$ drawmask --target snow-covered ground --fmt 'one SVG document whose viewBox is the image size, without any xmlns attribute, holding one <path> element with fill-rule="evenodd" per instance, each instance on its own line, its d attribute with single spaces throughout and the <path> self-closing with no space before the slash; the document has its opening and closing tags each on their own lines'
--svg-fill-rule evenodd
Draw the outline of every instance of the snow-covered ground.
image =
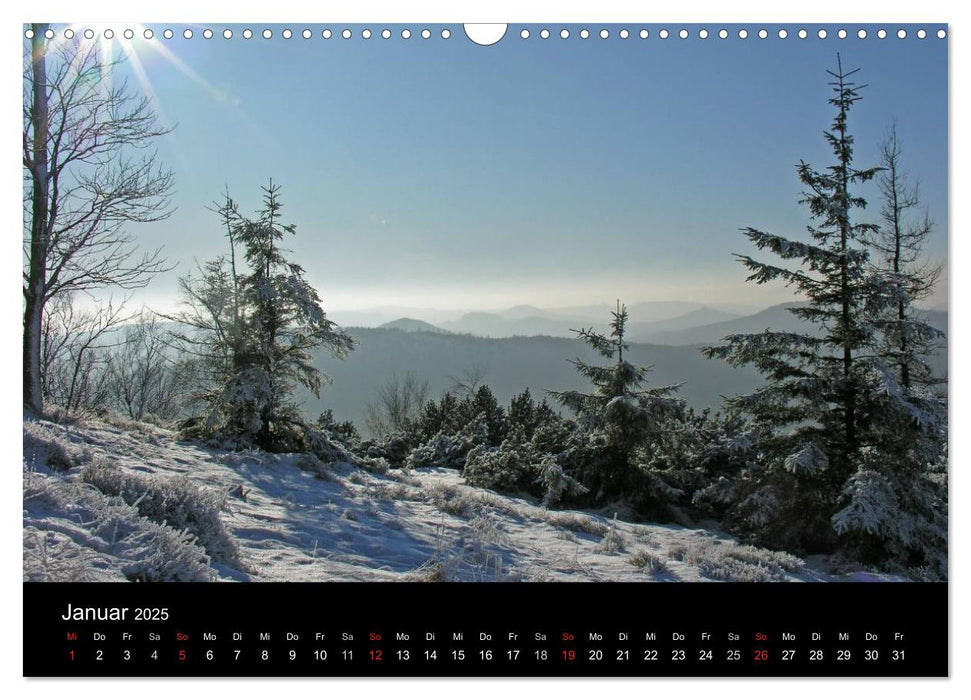
<svg viewBox="0 0 971 700">
<path fill-rule="evenodd" d="M 133 579 L 252 581 L 352 581 L 449 580 L 474 581 L 807 581 L 888 579 L 881 574 L 825 573 L 822 559 L 809 565 L 792 556 L 737 544 L 732 537 L 715 531 L 664 524 L 635 524 L 594 512 L 549 510 L 537 503 L 467 486 L 456 470 L 428 469 L 377 474 L 342 463 L 324 465 L 310 456 L 221 451 L 178 440 L 175 433 L 149 425 L 91 421 L 70 425 L 24 418 L 24 580 L 120 580 Z M 128 497 L 113 495 L 105 484 L 124 484 Z"/>
</svg>

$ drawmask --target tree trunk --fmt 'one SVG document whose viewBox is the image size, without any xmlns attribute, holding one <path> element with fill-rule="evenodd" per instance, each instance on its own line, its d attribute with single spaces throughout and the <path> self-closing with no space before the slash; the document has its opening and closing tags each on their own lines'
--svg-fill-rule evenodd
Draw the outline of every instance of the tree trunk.
<svg viewBox="0 0 971 700">
<path fill-rule="evenodd" d="M 839 122 L 839 173 L 840 179 L 839 204 L 843 212 L 838 221 L 840 233 L 840 284 L 841 306 L 843 376 L 844 383 L 843 392 L 844 444 L 842 449 L 843 469 L 850 469 L 857 447 L 856 404 L 857 400 L 853 377 L 853 349 L 855 341 L 856 326 L 851 314 L 851 304 L 853 293 L 849 284 L 847 254 L 851 236 L 851 228 L 849 219 L 850 201 L 849 188 L 850 184 L 849 165 L 849 158 L 847 154 L 846 121 L 847 104 L 844 83 L 844 73 L 839 62 L 839 84 L 841 97 Z M 845 474 L 839 476 L 840 481 L 846 478 Z"/>
<path fill-rule="evenodd" d="M 24 373 L 23 380 L 24 406 L 37 413 L 43 413 L 43 400 L 40 368 L 42 321 L 46 290 L 46 263 L 49 245 L 48 234 L 48 97 L 47 92 L 45 24 L 33 24 L 32 51 L 32 113 L 33 139 L 30 172 L 32 183 L 32 211 L 29 270 L 25 296 L 23 349 Z"/>
</svg>

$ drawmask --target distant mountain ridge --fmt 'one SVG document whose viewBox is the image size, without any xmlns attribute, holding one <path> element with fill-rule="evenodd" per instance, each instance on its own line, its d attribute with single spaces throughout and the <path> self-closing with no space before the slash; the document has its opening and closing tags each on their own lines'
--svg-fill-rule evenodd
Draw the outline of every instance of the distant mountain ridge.
<svg viewBox="0 0 971 700">
<path fill-rule="evenodd" d="M 390 328 L 411 331 L 464 334 L 488 338 L 503 338 L 545 336 L 575 339 L 577 328 L 607 329 L 612 309 L 608 306 L 566 307 L 559 309 L 544 309 L 529 305 L 519 305 L 500 311 L 453 311 L 448 319 L 445 311 L 414 309 L 415 314 L 403 314 L 387 319 L 384 312 L 340 312 L 330 315 L 336 322 L 344 326 Z M 729 310 L 738 306 L 686 302 L 647 302 L 630 305 L 628 309 L 627 337 L 630 341 L 674 346 L 712 344 L 731 334 L 762 332 L 767 329 L 804 333 L 816 332 L 813 327 L 789 311 L 805 302 L 790 302 L 776 305 L 753 312 L 741 313 Z M 920 312 L 935 328 L 947 330 L 947 311 L 928 310 Z"/>
<path fill-rule="evenodd" d="M 575 337 L 575 330 L 588 327 L 605 328 L 611 319 L 612 307 L 582 307 L 547 310 L 526 304 L 498 312 L 475 311 L 465 313 L 456 319 L 440 323 L 442 327 L 454 332 L 494 338 L 525 336 Z M 721 309 L 692 302 L 646 302 L 628 306 L 628 337 L 634 342 L 652 342 L 663 333 L 699 325 L 736 318 L 738 314 Z"/>
<path fill-rule="evenodd" d="M 687 329 L 722 322 L 730 322 L 741 317 L 736 314 L 707 307 L 702 307 L 676 317 L 650 322 L 628 322 L 627 334 L 630 341 L 641 342 L 662 342 L 667 334 L 674 333 Z"/>
<path fill-rule="evenodd" d="M 579 323 L 570 319 L 539 316 L 524 316 L 516 318 L 507 318 L 495 313 L 485 312 L 471 312 L 463 315 L 457 320 L 443 323 L 442 327 L 454 333 L 462 333 L 491 338 L 523 336 L 545 336 L 570 337 L 575 335 L 571 329 L 581 327 Z"/>
<path fill-rule="evenodd" d="M 772 306 L 750 315 L 683 328 L 659 334 L 654 338 L 655 342 L 670 345 L 694 345 L 716 343 L 726 336 L 736 334 L 758 333 L 769 329 L 778 331 L 811 333 L 815 330 L 812 324 L 807 323 L 792 313 L 790 309 L 805 306 L 805 302 L 791 302 Z"/>
<path fill-rule="evenodd" d="M 626 305 L 631 322 L 651 323 L 676 318 L 697 310 L 705 308 L 738 316 L 754 313 L 759 307 L 713 302 L 653 301 L 630 303 Z M 605 324 L 610 320 L 610 313 L 616 309 L 614 304 L 551 308 L 548 312 L 562 317 L 578 319 L 584 321 Z"/>
<path fill-rule="evenodd" d="M 767 330 L 798 333 L 815 334 L 818 329 L 812 324 L 807 322 L 791 312 L 791 309 L 806 306 L 805 302 L 790 302 L 769 307 L 755 314 L 653 335 L 649 338 L 653 342 L 668 345 L 698 345 L 719 343 L 727 335 L 758 333 Z M 918 315 L 933 327 L 947 332 L 947 312 L 918 310 Z"/>
<path fill-rule="evenodd" d="M 451 332 L 427 322 L 421 320 L 403 317 L 380 325 L 377 328 L 397 330 L 405 332 L 419 332 L 449 334 Z"/>
</svg>

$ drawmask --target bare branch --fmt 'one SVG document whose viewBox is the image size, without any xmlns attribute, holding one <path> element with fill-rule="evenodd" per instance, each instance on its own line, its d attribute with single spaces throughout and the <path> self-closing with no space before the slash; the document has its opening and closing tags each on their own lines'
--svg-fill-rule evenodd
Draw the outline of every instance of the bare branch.
<svg viewBox="0 0 971 700">
<path fill-rule="evenodd" d="M 128 224 L 157 222 L 168 218 L 173 211 L 170 198 L 174 185 L 173 174 L 159 164 L 153 140 L 172 131 L 161 124 L 148 99 L 131 91 L 126 83 L 103 80 L 122 60 L 104 59 L 98 43 L 77 39 L 49 43 L 42 37 L 46 25 L 35 25 L 33 38 L 24 53 L 23 128 L 24 218 L 24 332 L 25 402 L 37 411 L 42 409 L 39 356 L 45 306 L 55 298 L 112 286 L 127 290 L 145 287 L 155 274 L 171 269 L 159 249 L 139 251 L 134 235 L 127 231 Z"/>
</svg>

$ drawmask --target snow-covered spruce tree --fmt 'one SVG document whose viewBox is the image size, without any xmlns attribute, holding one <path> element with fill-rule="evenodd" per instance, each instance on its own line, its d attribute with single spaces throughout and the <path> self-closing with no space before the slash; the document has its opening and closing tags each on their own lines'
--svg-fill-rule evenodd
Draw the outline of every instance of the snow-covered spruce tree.
<svg viewBox="0 0 971 700">
<path fill-rule="evenodd" d="M 857 221 L 854 213 L 867 204 L 850 190 L 876 176 L 878 168 L 856 169 L 853 163 L 853 138 L 848 131 L 848 114 L 859 98 L 859 88 L 848 79 L 857 71 L 844 71 L 838 61 L 837 71 L 831 72 L 835 118 L 825 137 L 834 154 L 834 163 L 821 172 L 802 162 L 797 168 L 812 221 L 808 227 L 811 241 L 801 242 L 749 228 L 742 230 L 754 245 L 796 265 L 792 269 L 738 256 L 751 273 L 748 279 L 759 284 L 781 279 L 809 303 L 790 311 L 817 326 L 817 334 L 773 332 L 728 336 L 723 345 L 705 349 L 706 356 L 722 358 L 734 365 L 754 365 L 768 381 L 753 393 L 731 399 L 728 406 L 750 417 L 755 454 L 731 485 L 734 503 L 726 515 L 726 522 L 762 543 L 803 551 L 832 551 L 839 546 L 859 542 L 848 534 L 870 531 L 884 546 L 870 547 L 870 554 L 890 551 L 886 539 L 904 535 L 891 521 L 903 526 L 914 514 L 899 510 L 904 498 L 874 466 L 899 462 L 896 446 L 885 443 L 887 430 L 904 433 L 907 441 L 925 431 L 926 423 L 894 387 L 876 348 L 881 339 L 872 321 L 873 300 L 887 297 L 886 282 L 872 273 L 866 243 L 877 227 Z"/>
<path fill-rule="evenodd" d="M 295 235 L 295 227 L 280 222 L 279 187 L 271 183 L 264 188 L 263 207 L 253 220 L 242 215 L 230 197 L 217 209 L 227 230 L 231 255 L 203 265 L 201 278 L 183 280 L 182 287 L 188 310 L 176 318 L 194 330 L 181 336 L 207 365 L 208 383 L 201 396 L 207 412 L 191 426 L 198 434 L 277 451 L 312 450 L 318 437 L 300 417 L 291 398 L 298 384 L 318 395 L 325 377 L 312 363 L 314 350 L 325 349 L 342 358 L 353 348 L 353 340 L 327 318 L 316 290 L 305 280 L 303 267 L 288 260 L 281 244 L 285 235 Z"/>
<path fill-rule="evenodd" d="M 687 456 L 697 473 L 699 485 L 692 495 L 692 507 L 700 515 L 724 520 L 746 494 L 740 494 L 748 484 L 740 475 L 747 476 L 749 470 L 758 468 L 756 444 L 760 434 L 746 417 L 735 411 L 712 416 L 706 411 L 685 421 L 692 426 L 690 433 L 690 449 Z"/>
<path fill-rule="evenodd" d="M 589 328 L 576 331 L 579 337 L 612 363 L 606 366 L 591 365 L 577 358 L 573 363 L 579 373 L 591 381 L 595 389 L 594 394 L 577 391 L 550 392 L 562 405 L 574 412 L 583 428 L 584 438 L 598 444 L 598 458 L 577 466 L 579 471 L 571 475 L 586 487 L 596 501 L 615 498 L 627 500 L 640 507 L 659 499 L 663 501 L 671 494 L 672 488 L 661 475 L 648 467 L 646 456 L 653 441 L 666 430 L 670 421 L 683 415 L 684 401 L 673 396 L 678 385 L 642 389 L 651 368 L 636 366 L 624 359 L 624 351 L 628 349 L 624 339 L 628 316 L 626 308 L 618 302 L 616 311 L 612 312 L 611 331 L 608 337 Z"/>
<path fill-rule="evenodd" d="M 843 491 L 840 510 L 832 519 L 845 549 L 863 560 L 887 560 L 917 571 L 922 578 L 944 578 L 947 574 L 947 429 L 946 380 L 934 376 L 925 359 L 940 349 L 945 335 L 925 322 L 912 305 L 932 292 L 941 269 L 922 262 L 921 246 L 934 227 L 926 215 L 911 221 L 909 214 L 921 204 L 918 189 L 908 184 L 901 167 L 901 148 L 893 127 L 881 145 L 882 167 L 878 182 L 883 201 L 880 226 L 866 238 L 872 252 L 873 293 L 869 302 L 870 322 L 877 332 L 871 363 L 877 386 L 873 409 L 872 435 L 863 449 L 861 464 Z"/>
<path fill-rule="evenodd" d="M 241 218 L 237 205 L 226 192 L 223 202 L 212 210 L 219 215 L 228 241 L 229 254 L 197 265 L 196 273 L 181 277 L 179 281 L 182 309 L 176 314 L 161 316 L 174 323 L 170 333 L 174 344 L 188 357 L 197 387 L 192 395 L 192 402 L 207 409 L 206 415 L 194 415 L 184 422 L 183 429 L 199 436 L 210 434 L 218 427 L 214 419 L 218 414 L 208 409 L 218 404 L 223 390 L 237 371 L 241 369 L 246 335 L 237 253 L 236 222 Z"/>
</svg>

